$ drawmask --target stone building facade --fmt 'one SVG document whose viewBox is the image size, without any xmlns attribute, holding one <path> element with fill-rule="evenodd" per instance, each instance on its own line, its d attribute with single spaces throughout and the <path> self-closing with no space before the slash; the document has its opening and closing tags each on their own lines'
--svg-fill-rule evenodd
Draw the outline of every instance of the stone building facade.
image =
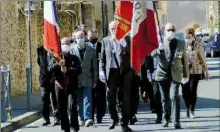
<svg viewBox="0 0 220 132">
<path fill-rule="evenodd" d="M 220 1 L 206 1 L 206 15 L 207 27 L 210 32 L 220 32 Z"/>
<path fill-rule="evenodd" d="M 25 68 L 28 61 L 28 42 L 27 17 L 20 10 L 19 5 L 25 5 L 20 3 L 11 1 L 1 1 L 1 9 L 2 45 L 1 55 L 3 65 L 11 65 L 12 95 L 19 94 L 24 94 L 26 91 L 26 72 Z M 75 26 L 79 24 L 85 24 L 89 28 L 98 28 L 99 31 L 102 31 L 102 20 L 99 15 L 95 14 L 101 14 L 101 2 L 92 3 L 71 1 L 69 2 L 61 2 L 57 3 L 59 21 L 60 31 L 60 37 L 70 36 Z M 43 43 L 43 2 L 34 1 L 35 9 L 32 14 L 31 19 L 32 45 L 32 68 L 33 86 L 33 90 L 39 89 L 38 80 L 39 72 L 39 68 L 37 64 L 37 54 L 36 50 L 39 45 Z M 113 20 L 112 4 L 105 2 L 106 7 L 106 11 L 108 15 L 108 20 Z"/>
<path fill-rule="evenodd" d="M 20 0 L 21 3 L 10 1 L 1 1 L 1 23 L 2 31 L 1 29 L 2 37 L 2 48 L 1 52 L 2 56 L 0 56 L 2 60 L 2 65 L 11 65 L 12 94 L 13 95 L 21 94 L 25 94 L 26 90 L 26 64 L 28 61 L 28 30 L 27 28 L 28 24 L 27 20 L 27 16 L 25 16 L 23 11 L 25 7 L 24 0 Z M 105 17 L 105 28 L 108 28 L 108 23 L 114 19 L 114 13 L 113 8 L 114 6 L 112 1 L 104 1 L 103 4 L 105 15 L 102 14 L 102 5 L 100 1 L 93 1 L 89 2 L 77 1 L 72 0 L 67 2 L 57 2 L 58 15 L 60 30 L 60 37 L 70 36 L 75 26 L 81 24 L 85 24 L 89 28 L 97 28 L 99 32 L 99 36 L 101 40 L 103 35 L 102 31 L 103 27 L 103 22 L 102 18 Z M 38 80 L 39 72 L 39 68 L 37 64 L 37 54 L 36 50 L 39 45 L 43 43 L 43 2 L 34 1 L 35 10 L 33 12 L 31 17 L 32 47 L 32 68 L 33 86 L 33 90 L 39 90 Z M 167 3 L 163 1 L 158 3 L 158 11 L 161 24 L 165 24 L 167 21 Z"/>
</svg>

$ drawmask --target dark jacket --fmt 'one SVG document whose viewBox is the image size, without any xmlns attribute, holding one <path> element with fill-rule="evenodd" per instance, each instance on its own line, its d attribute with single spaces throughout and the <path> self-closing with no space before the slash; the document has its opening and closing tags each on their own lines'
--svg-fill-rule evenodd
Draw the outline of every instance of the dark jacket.
<svg viewBox="0 0 220 132">
<path fill-rule="evenodd" d="M 98 68 L 97 63 L 96 50 L 88 44 L 86 44 L 86 48 L 84 54 L 84 59 L 81 59 L 79 50 L 78 45 L 73 46 L 70 52 L 70 54 L 77 56 L 80 60 L 81 65 L 82 69 L 82 73 L 78 76 L 79 87 L 92 87 L 95 82 L 96 84 L 98 77 L 98 73 L 97 75 Z"/>
<path fill-rule="evenodd" d="M 54 58 L 52 59 L 51 60 L 49 64 L 48 70 L 52 72 L 54 77 L 56 81 L 57 82 L 61 85 L 61 88 L 74 89 L 76 89 L 78 86 L 78 75 L 81 74 L 81 68 L 80 61 L 78 57 L 74 55 L 72 55 L 68 53 L 65 57 L 64 55 L 65 63 L 65 64 L 67 68 L 67 71 L 64 76 L 64 74 L 61 70 L 61 68 L 57 62 Z M 67 84 L 66 88 L 65 85 L 65 84 Z M 57 83 L 55 84 L 57 85 Z"/>
<path fill-rule="evenodd" d="M 131 49 L 130 45 L 131 47 L 130 36 L 126 36 L 125 39 L 125 40 L 127 44 L 124 48 L 122 45 L 121 56 L 121 60 L 122 58 L 121 64 L 122 72 L 127 72 L 131 70 L 131 63 L 130 65 L 131 61 L 130 56 L 130 49 Z"/>
<path fill-rule="evenodd" d="M 52 76 L 51 72 L 50 72 L 47 70 L 48 66 L 48 62 L 49 64 L 47 56 L 48 52 L 45 50 L 43 46 L 41 46 L 37 48 L 37 62 L 40 68 L 39 82 L 41 87 L 43 87 L 47 85 L 52 80 Z"/>
<path fill-rule="evenodd" d="M 96 53 L 97 63 L 97 67 L 99 64 L 99 60 L 101 52 L 102 43 L 98 41 L 96 44 Z M 93 47 L 93 44 L 92 43 L 88 44 Z M 100 71 L 96 72 L 99 73 L 99 72 Z M 98 68 L 97 70 L 99 70 Z"/>
</svg>

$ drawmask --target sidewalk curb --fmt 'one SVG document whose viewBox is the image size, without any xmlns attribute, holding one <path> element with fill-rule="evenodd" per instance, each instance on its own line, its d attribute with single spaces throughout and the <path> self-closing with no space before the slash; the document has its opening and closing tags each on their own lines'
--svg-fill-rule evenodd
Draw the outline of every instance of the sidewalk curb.
<svg viewBox="0 0 220 132">
<path fill-rule="evenodd" d="M 13 131 L 22 127 L 35 121 L 41 118 L 41 112 L 39 111 L 29 111 L 31 112 L 27 112 L 24 114 L 14 118 L 15 119 L 11 119 L 13 120 L 7 123 L 9 124 L 7 124 L 2 127 L 1 128 L 1 132 L 13 132 Z"/>
</svg>

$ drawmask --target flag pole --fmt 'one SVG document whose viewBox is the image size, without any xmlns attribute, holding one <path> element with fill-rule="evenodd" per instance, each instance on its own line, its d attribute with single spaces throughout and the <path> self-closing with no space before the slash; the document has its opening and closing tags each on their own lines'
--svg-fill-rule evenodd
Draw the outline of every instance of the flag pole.
<svg viewBox="0 0 220 132">
<path fill-rule="evenodd" d="M 31 5 L 31 1 L 29 0 L 28 1 L 27 6 L 28 4 L 28 40 L 29 56 L 29 62 L 27 66 L 27 67 L 29 70 L 29 81 L 28 79 L 29 83 L 29 87 L 27 89 L 27 109 L 30 110 L 30 97 L 32 90 L 32 53 L 31 38 L 31 11 L 30 7 Z"/>
<path fill-rule="evenodd" d="M 159 30 L 160 41 L 163 43 L 162 34 L 161 33 L 160 22 L 159 17 L 156 6 L 156 2 L 155 4 L 156 1 L 152 1 L 153 3 L 153 7 L 155 11 L 156 15 L 157 23 Z"/>
</svg>

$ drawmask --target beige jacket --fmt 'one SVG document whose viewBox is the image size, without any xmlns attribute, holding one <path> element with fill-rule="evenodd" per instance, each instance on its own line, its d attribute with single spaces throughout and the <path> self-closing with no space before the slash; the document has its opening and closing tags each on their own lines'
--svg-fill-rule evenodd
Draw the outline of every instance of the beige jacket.
<svg viewBox="0 0 220 132">
<path fill-rule="evenodd" d="M 202 74 L 202 72 L 207 70 L 207 66 L 206 61 L 204 54 L 204 48 L 202 44 L 203 43 L 197 42 L 199 41 L 194 41 L 194 42 L 193 46 L 192 44 L 188 44 L 186 45 L 187 55 L 189 59 L 187 60 L 189 60 L 189 64 L 191 64 L 190 69 L 190 74 Z"/>
</svg>

